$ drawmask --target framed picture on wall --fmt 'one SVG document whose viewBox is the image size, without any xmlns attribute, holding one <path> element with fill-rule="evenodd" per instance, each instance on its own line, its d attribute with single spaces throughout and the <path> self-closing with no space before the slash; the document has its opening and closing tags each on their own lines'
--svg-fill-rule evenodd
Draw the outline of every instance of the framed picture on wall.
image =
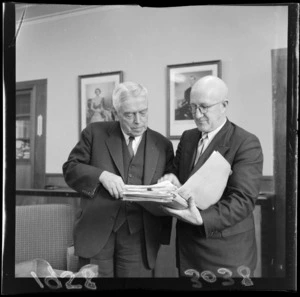
<svg viewBox="0 0 300 297">
<path fill-rule="evenodd" d="M 116 71 L 116 72 L 93 74 L 89 75 L 85 75 L 79 76 L 79 90 L 80 112 L 80 132 L 90 123 L 94 122 L 105 121 L 111 121 L 115 119 L 112 102 L 112 93 L 115 86 L 123 81 L 123 71 Z"/>
<path fill-rule="evenodd" d="M 168 77 L 168 90 L 167 133 L 168 138 L 173 139 L 179 139 L 183 132 L 188 129 L 196 127 L 190 110 L 190 96 L 191 88 L 198 79 L 207 75 L 213 75 L 221 78 L 221 60 L 217 60 L 213 61 L 201 62 L 194 63 L 171 65 L 167 65 Z"/>
</svg>

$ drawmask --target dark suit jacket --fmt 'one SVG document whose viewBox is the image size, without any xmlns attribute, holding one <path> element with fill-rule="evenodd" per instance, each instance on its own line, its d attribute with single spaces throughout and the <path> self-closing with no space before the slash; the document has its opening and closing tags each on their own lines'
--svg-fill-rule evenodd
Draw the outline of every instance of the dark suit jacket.
<svg viewBox="0 0 300 297">
<path fill-rule="evenodd" d="M 225 237 L 229 240 L 229 236 L 245 232 L 254 228 L 253 210 L 259 193 L 260 186 L 260 182 L 262 175 L 263 157 L 261 145 L 257 137 L 227 120 L 225 124 L 217 134 L 202 155 L 194 168 L 193 166 L 197 144 L 200 137 L 200 133 L 197 128 L 183 132 L 174 161 L 174 172 L 182 184 L 195 172 L 204 164 L 214 150 L 220 152 L 231 165 L 232 173 L 229 178 L 226 188 L 219 202 L 200 212 L 203 219 L 204 225 L 195 227 L 198 230 L 195 234 L 200 238 L 206 239 L 211 238 L 217 238 L 221 239 Z M 180 221 L 178 228 L 194 228 L 194 226 L 188 224 Z M 248 249 L 247 242 L 237 242 L 241 249 Z M 221 253 L 226 254 L 223 245 Z M 198 255 L 201 257 L 201 250 Z M 232 259 L 233 264 L 235 259 Z"/>
<path fill-rule="evenodd" d="M 80 256 L 86 258 L 90 258 L 96 255 L 105 245 L 112 230 L 119 208 L 123 202 L 117 199 L 112 198 L 109 193 L 99 181 L 99 177 L 104 170 L 108 171 L 124 178 L 122 146 L 122 134 L 119 122 L 98 122 L 88 125 L 82 132 L 80 140 L 73 149 L 70 154 L 68 160 L 63 166 L 63 171 L 66 182 L 72 188 L 81 194 L 81 208 L 77 216 L 74 229 L 74 241 L 75 253 Z M 164 173 L 169 172 L 172 162 L 174 156 L 172 143 L 162 135 L 148 128 L 146 132 L 146 139 L 143 184 L 154 184 Z M 154 267 L 155 262 L 160 243 L 168 243 L 170 239 L 171 227 L 171 217 L 156 217 L 143 209 L 143 220 L 148 263 L 150 268 Z"/>
</svg>

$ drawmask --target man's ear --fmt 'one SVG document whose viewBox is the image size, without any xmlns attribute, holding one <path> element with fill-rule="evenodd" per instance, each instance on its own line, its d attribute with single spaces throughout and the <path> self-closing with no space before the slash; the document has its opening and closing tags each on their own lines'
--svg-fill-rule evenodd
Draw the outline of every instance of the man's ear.
<svg viewBox="0 0 300 297">
<path fill-rule="evenodd" d="M 226 100 L 224 100 L 222 104 L 225 109 L 228 107 L 229 102 L 226 98 Z"/>
<path fill-rule="evenodd" d="M 229 105 L 229 102 L 227 98 L 225 101 L 224 99 L 223 106 L 226 107 Z"/>
</svg>

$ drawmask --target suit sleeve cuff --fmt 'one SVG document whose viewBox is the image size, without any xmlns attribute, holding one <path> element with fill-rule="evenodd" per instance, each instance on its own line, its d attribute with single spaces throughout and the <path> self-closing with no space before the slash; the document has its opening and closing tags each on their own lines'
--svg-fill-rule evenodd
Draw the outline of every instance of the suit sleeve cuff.
<svg viewBox="0 0 300 297">
<path fill-rule="evenodd" d="M 221 232 L 215 228 L 213 227 L 217 225 L 216 224 L 214 221 L 214 216 L 211 210 L 209 209 L 208 209 L 200 212 L 203 221 L 203 225 L 201 227 L 205 228 L 204 229 L 206 239 L 207 238 L 214 237 L 218 237 L 219 234 L 221 237 Z"/>
</svg>

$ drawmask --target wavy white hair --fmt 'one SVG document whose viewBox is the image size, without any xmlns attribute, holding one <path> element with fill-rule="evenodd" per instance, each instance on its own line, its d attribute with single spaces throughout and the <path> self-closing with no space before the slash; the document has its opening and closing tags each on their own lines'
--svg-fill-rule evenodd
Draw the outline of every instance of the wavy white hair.
<svg viewBox="0 0 300 297">
<path fill-rule="evenodd" d="M 147 97 L 148 93 L 148 91 L 145 87 L 138 83 L 132 82 L 128 81 L 130 82 L 124 82 L 117 85 L 113 91 L 112 97 L 112 101 L 114 109 L 118 111 L 123 101 L 124 101 L 129 97 L 138 97 L 140 96 Z"/>
</svg>

